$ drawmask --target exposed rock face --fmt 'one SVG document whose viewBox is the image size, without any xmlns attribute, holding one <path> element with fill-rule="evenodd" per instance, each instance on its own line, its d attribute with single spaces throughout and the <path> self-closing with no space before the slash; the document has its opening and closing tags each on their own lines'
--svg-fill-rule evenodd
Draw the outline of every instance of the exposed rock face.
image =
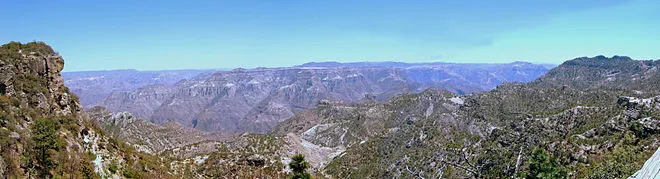
<svg viewBox="0 0 660 179">
<path fill-rule="evenodd" d="M 81 108 L 76 96 L 68 91 L 64 84 L 60 73 L 64 64 L 62 57 L 57 54 L 47 44 L 40 42 L 33 42 L 26 44 L 11 42 L 0 47 L 0 137 L 2 143 L 0 149 L 3 160 L 0 165 L 2 172 L 0 178 L 11 178 L 25 176 L 29 176 L 31 171 L 27 170 L 26 166 L 18 162 L 23 159 L 34 160 L 26 154 L 33 154 L 34 138 L 33 127 L 38 120 L 43 121 L 68 124 L 74 128 L 82 125 Z M 81 146 L 82 139 L 75 130 L 63 130 L 55 136 L 65 141 L 61 145 L 63 151 L 55 151 L 60 156 L 73 156 L 85 152 Z M 33 167 L 45 171 L 46 167 L 37 161 Z M 72 160 L 62 160 L 62 166 L 66 167 Z M 40 177 L 49 176 L 48 173 L 40 172 Z"/>
<path fill-rule="evenodd" d="M 79 96 L 82 105 L 87 109 L 93 107 L 112 93 L 116 91 L 132 91 L 142 87 L 159 84 L 164 85 L 172 85 L 184 79 L 189 79 L 202 74 L 210 74 L 211 70 L 177 70 L 155 71 L 120 70 L 114 70 L 110 71 L 95 71 L 73 72 L 63 72 L 62 74 L 65 80 L 64 83 L 69 87 L 71 91 Z"/>
<path fill-rule="evenodd" d="M 542 66 L 518 62 L 510 64 L 481 65 L 477 64 L 462 65 L 458 64 L 398 64 L 401 66 L 385 66 L 378 64 L 348 64 L 335 66 L 308 64 L 299 67 L 267 69 L 263 68 L 248 70 L 240 69 L 224 72 L 218 72 L 205 78 L 197 78 L 180 82 L 172 87 L 161 85 L 150 86 L 130 92 L 118 92 L 111 95 L 100 104 L 113 111 L 128 111 L 141 118 L 147 118 L 156 123 L 176 122 L 185 126 L 197 128 L 206 131 L 237 132 L 254 132 L 261 133 L 269 131 L 281 121 L 304 109 L 312 108 L 321 100 L 349 102 L 357 102 L 363 99 L 383 102 L 398 94 L 409 92 L 418 92 L 430 87 L 438 87 L 459 93 L 471 93 L 487 90 L 504 81 L 529 81 L 543 74 L 547 69 Z"/>
<path fill-rule="evenodd" d="M 125 109 L 119 112 L 130 111 L 133 115 L 140 116 L 151 116 L 155 110 L 159 108 L 165 101 L 170 99 L 175 92 L 174 89 L 169 86 L 165 85 L 153 85 L 146 88 L 140 88 L 133 92 L 116 92 L 112 93 L 101 102 L 106 107 L 112 109 Z"/>
<path fill-rule="evenodd" d="M 4 57 L 0 63 L 0 93 L 6 96 L 13 97 L 19 99 L 24 99 L 23 103 L 26 107 L 34 105 L 38 108 L 58 115 L 68 115 L 80 112 L 81 107 L 73 95 L 68 92 L 68 88 L 64 87 L 63 79 L 60 73 L 64 66 L 64 62 L 61 56 L 57 55 L 46 44 L 42 44 L 45 52 L 27 54 L 21 53 L 14 53 L 10 56 Z"/>
<path fill-rule="evenodd" d="M 135 152 L 123 143 L 105 135 L 95 124 L 88 120 L 86 113 L 84 113 L 76 95 L 70 93 L 64 82 L 60 73 L 63 68 L 64 61 L 51 47 L 42 42 L 31 42 L 24 45 L 16 41 L 0 46 L 0 124 L 0 178 L 92 178 L 100 176 L 106 178 L 117 178 L 121 176 L 129 176 L 151 178 L 172 177 L 154 157 Z"/>
</svg>

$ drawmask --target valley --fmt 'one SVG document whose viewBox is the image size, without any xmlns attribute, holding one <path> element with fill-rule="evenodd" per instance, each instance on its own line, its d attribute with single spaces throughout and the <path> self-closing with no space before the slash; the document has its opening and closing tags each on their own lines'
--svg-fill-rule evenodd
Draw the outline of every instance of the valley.
<svg viewBox="0 0 660 179">
<path fill-rule="evenodd" d="M 147 85 L 131 91 L 114 91 L 96 107 L 83 107 L 75 92 L 71 92 L 61 74 L 64 60 L 43 42 L 23 43 L 12 42 L 1 47 L 0 79 L 3 89 L 0 97 L 2 145 L 1 175 L 9 177 L 39 176 L 43 177 L 144 178 L 282 178 L 290 174 L 289 164 L 294 154 L 303 154 L 310 165 L 309 171 L 315 178 L 503 178 L 508 177 L 591 178 L 621 178 L 631 176 L 642 167 L 658 147 L 660 108 L 659 60 L 635 60 L 624 56 L 575 58 L 549 70 L 542 66 L 521 62 L 494 65 L 440 64 L 361 63 L 351 64 L 317 63 L 285 68 L 259 69 L 242 69 L 205 73 L 170 84 Z M 39 156 L 30 155 L 36 151 L 43 151 Z M 24 161 L 10 156 L 24 156 Z"/>
<path fill-rule="evenodd" d="M 397 95 L 405 93 L 417 93 L 429 88 L 440 88 L 460 94 L 467 94 L 487 91 L 504 82 L 528 82 L 547 72 L 546 66 L 522 62 L 506 64 L 469 64 L 429 63 L 411 64 L 390 62 L 374 63 L 309 63 L 294 67 L 276 68 L 239 69 L 206 73 L 171 84 L 163 84 L 145 85 L 132 91 L 117 90 L 95 104 L 105 107 L 111 111 L 121 112 L 125 111 L 154 123 L 161 124 L 172 122 L 209 132 L 238 132 L 265 133 L 271 130 L 280 122 L 291 117 L 296 113 L 313 107 L 322 100 L 350 103 L 357 102 L 384 102 Z M 80 92 L 94 94 L 90 96 L 105 96 L 97 88 L 106 88 L 103 82 L 92 88 L 78 85 L 87 83 L 78 82 L 70 85 L 77 89 L 88 89 Z M 123 79 L 110 75 L 105 75 L 112 79 Z M 110 84 L 121 83 L 108 80 Z"/>
</svg>

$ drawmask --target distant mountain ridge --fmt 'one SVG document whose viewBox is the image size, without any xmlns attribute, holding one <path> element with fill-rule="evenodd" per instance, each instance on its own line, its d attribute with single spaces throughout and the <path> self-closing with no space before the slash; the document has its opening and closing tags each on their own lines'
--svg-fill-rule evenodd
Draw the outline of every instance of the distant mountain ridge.
<svg viewBox="0 0 660 179">
<path fill-rule="evenodd" d="M 114 91 L 131 91 L 141 87 L 158 84 L 171 85 L 183 79 L 188 79 L 199 75 L 202 73 L 209 73 L 215 70 L 174 70 L 152 71 L 141 71 L 130 69 L 128 70 L 89 71 L 69 72 L 63 72 L 62 75 L 65 80 L 65 84 L 70 87 L 71 91 L 78 95 L 80 97 L 81 103 L 86 109 L 94 106 L 94 105 Z"/>
<path fill-rule="evenodd" d="M 264 133 L 276 126 L 279 122 L 292 116 L 298 111 L 314 107 L 320 100 L 355 102 L 366 99 L 383 102 L 398 94 L 409 92 L 419 92 L 431 87 L 441 88 L 460 94 L 464 94 L 487 91 L 504 82 L 525 82 L 533 80 L 545 73 L 548 69 L 544 66 L 523 62 L 504 64 L 455 64 L 445 63 L 411 64 L 395 62 L 365 63 L 309 63 L 300 66 L 277 68 L 236 69 L 229 71 L 222 71 L 211 74 L 206 73 L 188 80 L 183 80 L 171 86 L 165 85 L 151 85 L 128 92 L 114 92 L 97 104 L 116 112 L 127 111 L 140 118 L 144 118 L 156 123 L 176 122 L 186 126 L 213 132 L 251 132 Z"/>
<path fill-rule="evenodd" d="M 567 61 L 558 67 L 551 70 L 545 75 L 534 82 L 534 84 L 545 84 L 553 86 L 560 86 L 564 85 L 571 86 L 576 88 L 591 89 L 604 87 L 621 90 L 635 90 L 627 92 L 643 94 L 655 94 L 660 92 L 660 85 L 654 80 L 660 77 L 658 61 L 650 60 L 634 60 L 626 56 L 614 56 L 610 58 L 602 56 L 597 56 L 592 58 L 582 57 Z"/>
<path fill-rule="evenodd" d="M 301 65 L 295 67 L 400 67 L 423 66 L 427 66 L 450 65 L 472 65 L 477 66 L 500 65 L 506 65 L 511 64 L 509 65 L 524 64 L 533 64 L 533 63 L 522 61 L 516 61 L 509 63 L 460 63 L 438 62 L 414 63 L 397 62 L 393 61 L 389 61 L 359 62 L 340 62 L 329 61 L 325 62 L 311 62 L 305 63 Z M 540 65 L 546 67 L 550 69 L 556 66 L 558 66 L 554 64 L 535 64 Z"/>
</svg>

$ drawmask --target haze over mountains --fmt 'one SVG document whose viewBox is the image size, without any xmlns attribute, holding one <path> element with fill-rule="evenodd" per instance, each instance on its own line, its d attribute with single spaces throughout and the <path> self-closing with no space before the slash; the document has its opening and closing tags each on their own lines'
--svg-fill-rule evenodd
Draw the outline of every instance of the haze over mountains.
<svg viewBox="0 0 660 179">
<path fill-rule="evenodd" d="M 65 82 L 90 107 L 94 105 L 104 106 L 112 111 L 119 112 L 125 111 L 159 124 L 170 122 L 176 122 L 182 125 L 212 132 L 267 132 L 283 120 L 304 109 L 312 108 L 321 100 L 349 102 L 368 101 L 378 101 L 383 102 L 398 94 L 409 92 L 416 93 L 431 87 L 444 89 L 460 94 L 466 94 L 487 91 L 504 82 L 526 82 L 537 78 L 548 70 L 547 65 L 539 65 L 523 62 L 517 62 L 506 64 L 466 64 L 444 63 L 421 63 L 413 64 L 394 62 L 367 62 L 349 63 L 323 62 L 321 63 L 309 63 L 294 67 L 274 68 L 240 69 L 212 73 L 201 70 L 149 72 L 125 71 L 64 73 L 65 78 L 69 77 Z M 202 74 L 192 78 L 193 74 Z"/>
<path fill-rule="evenodd" d="M 145 86 L 158 84 L 167 85 L 172 85 L 183 79 L 188 79 L 197 76 L 202 73 L 209 73 L 215 70 L 175 70 L 153 71 L 121 70 L 111 70 L 109 71 L 92 71 L 70 72 L 63 72 L 62 75 L 65 80 L 65 84 L 70 87 L 71 91 L 78 95 L 81 101 L 81 104 L 87 108 L 93 107 L 93 106 L 113 92 L 118 91 L 131 91 Z"/>
</svg>

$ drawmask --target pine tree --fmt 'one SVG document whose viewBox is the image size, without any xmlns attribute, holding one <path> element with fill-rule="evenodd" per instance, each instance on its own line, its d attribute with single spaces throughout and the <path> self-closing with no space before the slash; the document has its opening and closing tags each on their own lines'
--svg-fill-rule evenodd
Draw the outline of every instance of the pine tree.
<svg viewBox="0 0 660 179">
<path fill-rule="evenodd" d="M 291 176 L 289 177 L 292 179 L 308 179 L 312 178 L 310 174 L 306 172 L 306 169 L 309 168 L 309 163 L 305 161 L 305 156 L 301 154 L 297 154 L 292 157 L 292 161 L 289 163 L 289 167 L 291 168 L 293 172 Z"/>
<path fill-rule="evenodd" d="M 59 164 L 55 160 L 57 153 L 60 149 L 62 145 L 57 133 L 59 126 L 56 122 L 50 119 L 39 119 L 34 122 L 32 129 L 32 137 L 35 143 L 35 145 L 33 149 L 36 156 L 35 157 L 36 164 L 39 169 L 42 176 L 50 176 L 50 170 L 55 168 Z"/>
<path fill-rule="evenodd" d="M 567 178 L 568 174 L 567 170 L 559 165 L 556 159 L 546 153 L 546 151 L 540 148 L 538 148 L 533 151 L 531 158 L 531 163 L 529 167 L 530 172 L 527 178 L 532 179 L 540 179 L 561 178 Z"/>
</svg>

